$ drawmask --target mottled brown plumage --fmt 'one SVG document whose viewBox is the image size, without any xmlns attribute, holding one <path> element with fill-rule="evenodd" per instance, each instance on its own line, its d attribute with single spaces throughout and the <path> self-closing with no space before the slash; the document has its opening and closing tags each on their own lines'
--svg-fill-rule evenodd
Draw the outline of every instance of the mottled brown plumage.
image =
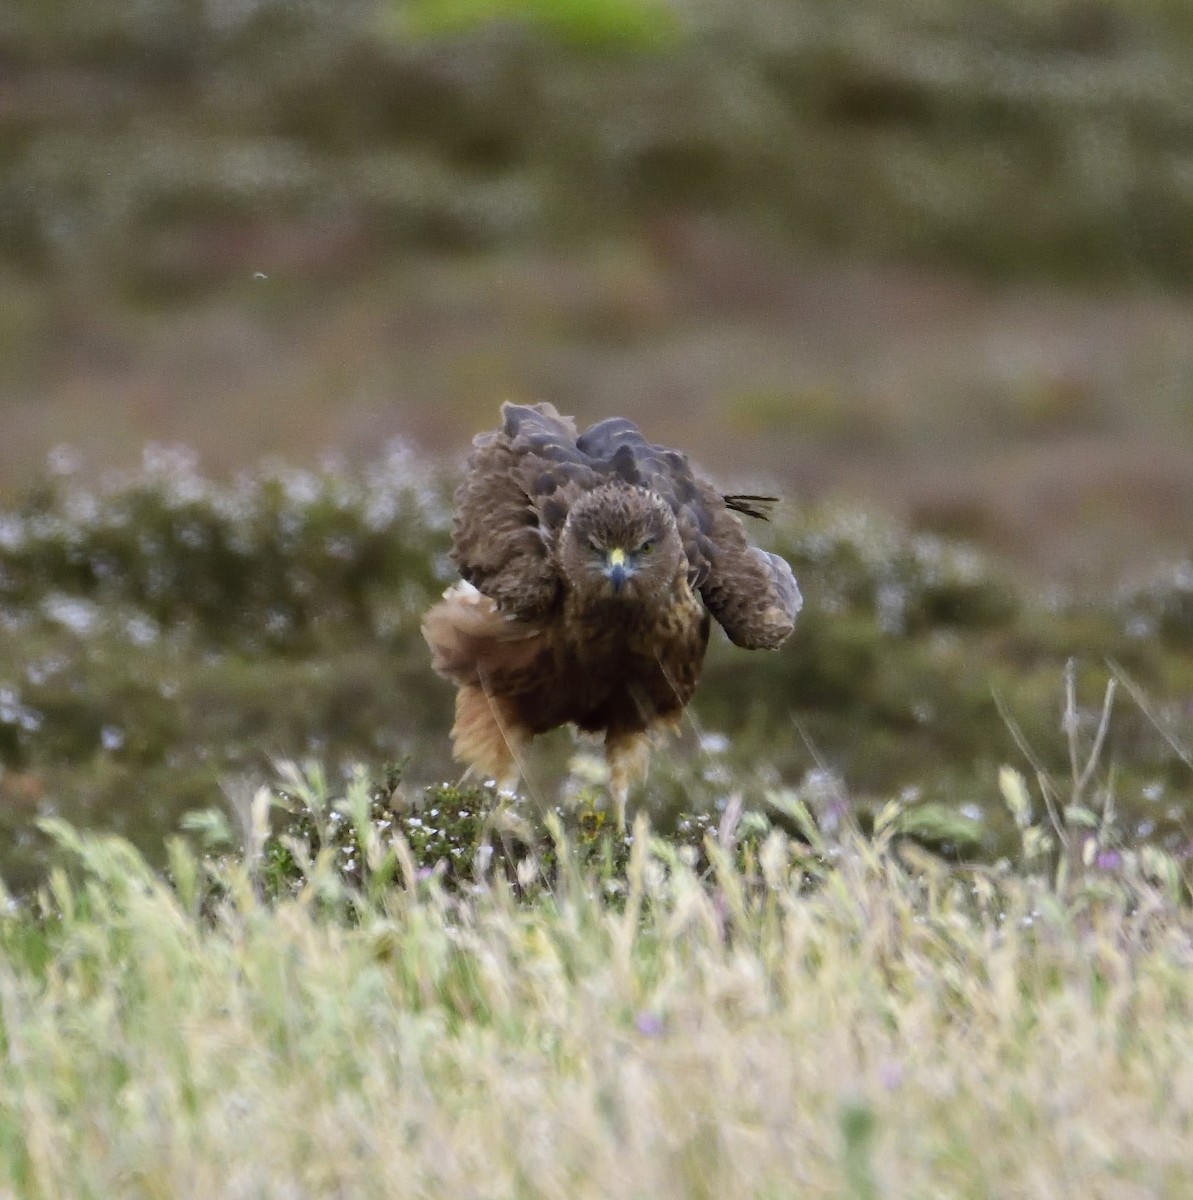
<svg viewBox="0 0 1193 1200">
<path fill-rule="evenodd" d="M 476 437 L 467 477 L 456 494 L 453 555 L 463 580 L 424 616 L 423 628 L 437 670 L 458 685 L 453 744 L 458 760 L 505 783 L 516 777 L 520 750 L 534 736 L 565 723 L 603 736 L 620 821 L 629 784 L 644 772 L 649 735 L 677 723 L 698 682 L 712 616 L 736 644 L 748 648 L 777 648 L 790 632 L 802 599 L 788 563 L 751 545 L 735 511 L 764 516 L 768 497 L 724 495 L 693 474 L 684 454 L 648 443 L 633 423 L 621 417 L 602 421 L 582 434 L 550 405 L 505 405 L 501 429 Z"/>
</svg>

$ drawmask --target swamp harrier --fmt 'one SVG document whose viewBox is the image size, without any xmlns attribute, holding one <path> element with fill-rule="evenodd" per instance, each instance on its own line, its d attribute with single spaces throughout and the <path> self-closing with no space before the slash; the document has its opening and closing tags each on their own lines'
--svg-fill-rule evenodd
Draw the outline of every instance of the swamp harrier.
<svg viewBox="0 0 1193 1200">
<path fill-rule="evenodd" d="M 788 637 L 801 604 L 800 592 L 787 562 L 750 544 L 737 512 L 763 517 L 769 498 L 724 495 L 692 472 L 685 454 L 647 442 L 632 421 L 607 418 L 578 435 L 574 421 L 548 404 L 504 404 L 501 429 L 476 437 L 467 476 L 456 494 L 452 558 L 463 576 L 425 616 L 422 628 L 438 672 L 458 685 L 452 741 L 456 758 L 507 786 L 516 781 L 521 748 L 534 736 L 569 722 L 583 732 L 603 734 L 612 794 L 622 826 L 629 785 L 645 774 L 651 733 L 676 725 L 698 682 L 712 616 L 739 647 L 775 649 Z"/>
</svg>

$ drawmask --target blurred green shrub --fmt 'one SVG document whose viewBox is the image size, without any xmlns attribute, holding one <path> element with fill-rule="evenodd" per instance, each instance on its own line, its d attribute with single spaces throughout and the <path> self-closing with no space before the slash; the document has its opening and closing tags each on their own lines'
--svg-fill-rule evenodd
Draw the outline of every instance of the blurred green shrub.
<svg viewBox="0 0 1193 1200">
<path fill-rule="evenodd" d="M 38 860 L 31 818 L 49 812 L 111 828 L 152 847 L 188 808 L 205 805 L 228 780 L 261 777 L 276 757 L 319 758 L 332 772 L 406 757 L 417 783 L 455 776 L 448 745 L 452 689 L 433 676 L 419 629 L 421 615 L 454 573 L 448 558 L 450 483 L 397 449 L 366 470 L 265 467 L 228 485 L 205 479 L 185 456 L 155 451 L 142 469 L 89 488 L 61 470 L 0 518 L 0 820 L 12 850 L 8 869 Z M 1170 843 L 1185 838 L 1193 780 L 1179 748 L 1193 676 L 1187 571 L 1177 570 L 1107 596 L 1035 598 L 972 546 L 922 534 L 858 510 L 826 506 L 754 530 L 792 562 L 808 601 L 792 640 L 778 655 L 745 654 L 716 639 L 688 725 L 698 735 L 696 752 L 659 752 L 651 778 L 652 811 L 659 817 L 694 812 L 735 792 L 756 806 L 772 787 L 828 771 L 857 797 L 883 798 L 913 790 L 919 803 L 941 805 L 938 830 L 965 829 L 949 813 L 998 811 L 997 769 L 1021 755 L 999 702 L 1041 763 L 1063 775 L 1070 757 L 1059 681 L 1070 656 L 1093 665 L 1080 703 L 1093 712 L 1108 657 L 1128 669 L 1155 700 L 1154 712 L 1129 708 L 1117 715 L 1111 743 L 1118 811 Z"/>
<path fill-rule="evenodd" d="M 454 34 L 497 23 L 517 23 L 545 31 L 565 43 L 581 48 L 653 49 L 669 43 L 680 33 L 673 11 L 658 0 L 390 0 L 397 28 L 410 33 L 426 36 Z"/>
<path fill-rule="evenodd" d="M 344 628 L 368 637 L 416 629 L 418 614 L 448 575 L 446 510 L 440 484 L 405 452 L 397 450 L 362 475 L 334 469 L 311 471 L 269 466 L 224 487 L 199 476 L 185 451 L 151 451 L 142 472 L 113 478 L 95 492 L 58 476 L 32 494 L 18 510 L 0 516 L 0 606 L 14 612 L 33 610 L 81 632 L 111 611 L 122 611 L 130 640 L 151 641 L 164 629 L 191 628 L 205 643 L 249 652 L 310 650 L 324 633 Z"/>
<path fill-rule="evenodd" d="M 1171 563 L 1142 579 L 1128 581 L 1121 589 L 1116 600 L 1126 630 L 1135 639 L 1158 640 L 1186 651 L 1193 651 L 1193 559 L 1184 559 Z"/>
</svg>

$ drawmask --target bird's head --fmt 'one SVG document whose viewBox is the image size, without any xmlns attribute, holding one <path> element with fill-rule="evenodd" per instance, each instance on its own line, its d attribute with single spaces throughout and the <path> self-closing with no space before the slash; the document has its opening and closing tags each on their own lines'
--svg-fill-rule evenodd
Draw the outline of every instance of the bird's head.
<svg viewBox="0 0 1193 1200">
<path fill-rule="evenodd" d="M 583 495 L 571 507 L 559 538 L 559 561 L 569 584 L 585 596 L 643 602 L 663 599 L 671 587 L 685 557 L 674 514 L 665 500 L 645 488 L 612 482 Z"/>
</svg>

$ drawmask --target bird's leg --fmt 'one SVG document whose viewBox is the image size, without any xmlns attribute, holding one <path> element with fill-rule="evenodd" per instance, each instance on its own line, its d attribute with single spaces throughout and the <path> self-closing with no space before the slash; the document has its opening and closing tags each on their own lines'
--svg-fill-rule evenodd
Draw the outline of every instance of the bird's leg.
<svg viewBox="0 0 1193 1200">
<path fill-rule="evenodd" d="M 629 785 L 625 779 L 615 777 L 611 779 L 610 790 L 614 803 L 617 825 L 618 834 L 624 834 L 626 828 L 625 815 L 627 806 Z"/>
<path fill-rule="evenodd" d="M 615 807 L 618 831 L 624 833 L 626 828 L 625 815 L 630 786 L 645 777 L 649 758 L 650 743 L 646 733 L 615 733 L 611 731 L 605 735 L 605 753 L 610 775 L 609 789 Z"/>
</svg>

